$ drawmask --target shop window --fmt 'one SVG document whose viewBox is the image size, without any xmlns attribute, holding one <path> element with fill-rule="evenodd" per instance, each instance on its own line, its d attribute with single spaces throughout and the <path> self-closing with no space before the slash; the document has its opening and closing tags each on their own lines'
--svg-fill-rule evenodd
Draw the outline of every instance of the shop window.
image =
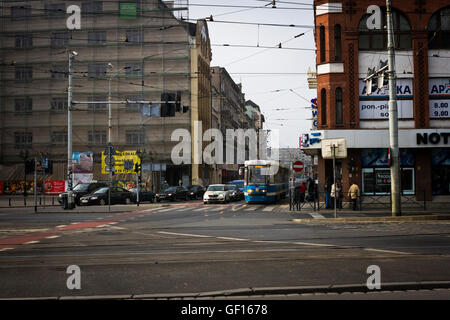
<svg viewBox="0 0 450 320">
<path fill-rule="evenodd" d="M 386 7 L 381 7 L 382 27 L 380 30 L 369 30 L 367 27 L 367 19 L 371 15 L 367 14 L 360 20 L 358 30 L 359 50 L 387 50 L 386 13 Z M 403 49 L 408 50 L 412 48 L 411 28 L 408 20 L 404 14 L 399 11 L 394 9 L 392 13 L 394 34 L 394 39 L 395 49 Z"/>
<path fill-rule="evenodd" d="M 432 161 L 432 191 L 433 195 L 450 195 L 450 149 L 440 148 L 442 149 L 433 149 L 431 153 Z"/>
<path fill-rule="evenodd" d="M 428 24 L 428 29 L 429 49 L 450 49 L 450 7 L 446 7 L 433 14 Z"/>
<path fill-rule="evenodd" d="M 391 191 L 391 179 L 390 168 L 362 168 L 362 194 L 369 195 L 389 195 Z M 414 168 L 401 168 L 401 188 L 402 194 L 414 194 L 415 192 Z"/>
</svg>

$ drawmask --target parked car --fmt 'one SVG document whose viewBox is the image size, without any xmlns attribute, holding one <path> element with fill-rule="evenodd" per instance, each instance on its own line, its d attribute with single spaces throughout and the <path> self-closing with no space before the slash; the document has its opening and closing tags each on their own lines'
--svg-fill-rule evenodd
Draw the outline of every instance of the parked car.
<svg viewBox="0 0 450 320">
<path fill-rule="evenodd" d="M 188 190 L 185 188 L 181 186 L 173 186 L 166 189 L 162 192 L 156 194 L 156 201 L 158 202 L 166 200 L 171 201 L 181 200 L 185 200 L 185 201 L 189 199 L 188 194 Z"/>
<path fill-rule="evenodd" d="M 103 187 L 98 189 L 92 193 L 84 196 L 80 198 L 80 204 L 83 205 L 96 205 L 94 204 L 104 205 L 108 204 L 109 196 L 108 191 L 110 187 Z M 122 203 L 126 204 L 130 204 L 134 195 L 129 191 L 123 188 L 117 187 L 112 187 L 110 196 L 111 200 L 111 204 Z"/>
<path fill-rule="evenodd" d="M 244 199 L 244 195 L 243 191 L 241 191 L 237 185 L 233 184 L 227 184 L 226 187 L 227 189 L 230 193 L 230 197 L 231 201 L 239 201 Z"/>
<path fill-rule="evenodd" d="M 139 203 L 147 201 L 153 203 L 155 202 L 155 193 L 147 188 L 145 187 L 140 187 L 139 190 Z M 137 203 L 137 188 L 132 188 L 128 190 L 133 193 L 133 197 L 132 200 L 134 203 Z"/>
<path fill-rule="evenodd" d="M 226 203 L 230 201 L 230 193 L 225 184 L 212 184 L 214 185 L 210 185 L 204 194 L 203 199 L 204 204 L 207 204 L 211 202 L 219 202 Z"/>
<path fill-rule="evenodd" d="M 244 192 L 244 180 L 234 180 L 229 183 L 232 184 L 237 185 L 240 191 Z"/>
<path fill-rule="evenodd" d="M 74 200 L 76 205 L 80 205 L 80 198 L 85 195 L 89 194 L 102 187 L 108 186 L 107 183 L 99 182 L 93 182 L 91 183 L 83 183 L 76 185 L 73 189 L 73 194 Z M 62 206 L 63 202 L 63 198 L 67 198 L 67 192 L 64 192 L 59 194 L 58 199 L 58 201 Z"/>
<path fill-rule="evenodd" d="M 206 190 L 203 186 L 197 185 L 192 185 L 187 188 L 188 190 L 188 195 L 190 199 L 202 199 L 204 194 Z"/>
</svg>

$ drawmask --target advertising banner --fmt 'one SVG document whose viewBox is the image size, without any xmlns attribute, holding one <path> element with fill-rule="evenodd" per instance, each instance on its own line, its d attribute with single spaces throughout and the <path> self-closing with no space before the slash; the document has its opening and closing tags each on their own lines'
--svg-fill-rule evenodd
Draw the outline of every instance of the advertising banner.
<svg viewBox="0 0 450 320">
<path fill-rule="evenodd" d="M 389 89 L 387 84 L 381 88 L 374 91 L 369 95 L 366 94 L 366 83 L 360 79 L 359 82 L 359 94 L 360 98 L 369 98 L 373 97 L 380 98 L 389 99 Z M 396 83 L 397 85 L 397 97 L 408 98 L 413 99 L 413 86 L 412 79 L 397 79 Z"/>
<path fill-rule="evenodd" d="M 131 174 L 135 173 L 134 168 L 136 163 L 141 164 L 140 158 L 136 155 L 136 151 L 116 151 L 116 155 L 113 155 L 114 173 L 117 174 Z M 106 169 L 106 161 L 107 155 L 102 151 L 102 174 L 108 174 L 108 171 Z"/>
<path fill-rule="evenodd" d="M 382 119 L 389 120 L 389 101 L 385 100 L 370 100 L 368 101 L 359 101 L 360 119 Z M 398 114 L 398 119 L 413 119 L 413 100 L 397 100 Z"/>
<path fill-rule="evenodd" d="M 93 153 L 92 151 L 89 151 L 85 152 L 73 152 L 72 154 L 73 168 L 73 173 L 88 173 L 92 174 L 93 172 Z"/>
<path fill-rule="evenodd" d="M 59 180 L 55 181 L 44 181 L 44 190 L 45 194 L 54 195 L 60 194 L 61 193 L 65 191 L 65 181 L 63 180 Z"/>
</svg>

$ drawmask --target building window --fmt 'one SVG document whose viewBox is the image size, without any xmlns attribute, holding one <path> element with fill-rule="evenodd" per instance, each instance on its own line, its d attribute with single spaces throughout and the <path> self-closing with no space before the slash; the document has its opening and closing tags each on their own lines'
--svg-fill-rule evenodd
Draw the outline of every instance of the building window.
<svg viewBox="0 0 450 320">
<path fill-rule="evenodd" d="M 106 42 L 106 31 L 90 31 L 92 32 L 88 32 L 88 43 L 91 44 L 105 44 Z"/>
<path fill-rule="evenodd" d="M 126 133 L 126 144 L 131 145 L 140 145 L 144 144 L 144 131 L 140 130 L 127 130 Z"/>
<path fill-rule="evenodd" d="M 97 78 L 106 77 L 107 71 L 106 73 L 107 68 L 107 64 L 101 63 L 95 63 L 93 64 L 88 64 L 88 77 L 93 78 Z"/>
<path fill-rule="evenodd" d="M 82 3 L 82 9 L 81 7 L 82 16 L 87 17 L 98 17 L 103 11 L 103 5 L 102 1 L 87 1 Z"/>
<path fill-rule="evenodd" d="M 54 112 L 63 112 L 67 111 L 68 105 L 68 99 L 66 98 L 62 98 L 62 97 L 60 98 L 52 98 L 51 101 L 51 111 Z"/>
<path fill-rule="evenodd" d="M 24 148 L 31 148 L 32 146 L 32 133 L 30 132 L 15 132 L 15 148 L 19 149 Z"/>
<path fill-rule="evenodd" d="M 359 50 L 387 50 L 386 13 L 386 7 L 381 7 L 382 15 L 382 28 L 379 30 L 369 30 L 367 27 L 367 19 L 371 16 L 367 13 L 360 21 L 358 29 L 359 35 L 358 37 L 359 41 Z M 395 49 L 411 49 L 412 47 L 411 28 L 408 20 L 404 14 L 394 9 L 392 12 Z"/>
<path fill-rule="evenodd" d="M 20 20 L 24 20 L 32 16 L 32 9 L 30 5 L 23 5 L 19 6 L 12 6 L 11 9 L 11 19 L 14 21 Z"/>
<path fill-rule="evenodd" d="M 324 26 L 320 26 L 319 30 L 320 56 L 320 62 L 325 62 L 326 47 L 325 46 L 326 41 L 325 40 L 325 28 Z"/>
<path fill-rule="evenodd" d="M 431 150 L 431 159 L 432 163 L 431 167 L 432 183 L 432 195 L 450 195 L 450 148 L 437 148 Z"/>
<path fill-rule="evenodd" d="M 125 69 L 126 75 L 137 76 L 141 76 L 142 74 L 142 67 L 141 63 L 127 63 Z"/>
<path fill-rule="evenodd" d="M 107 141 L 106 138 L 106 131 L 102 130 L 98 130 L 94 131 L 89 131 L 88 134 L 88 144 L 95 145 L 105 145 Z"/>
<path fill-rule="evenodd" d="M 45 4 L 45 10 L 46 18 L 50 19 L 55 18 L 60 18 L 65 17 L 66 12 L 66 8 L 65 3 L 54 3 L 52 4 Z"/>
<path fill-rule="evenodd" d="M 21 35 L 16 35 L 15 40 L 15 47 L 18 48 L 31 48 L 33 45 L 33 35 L 31 34 L 23 34 Z"/>
<path fill-rule="evenodd" d="M 336 124 L 343 124 L 343 104 L 342 89 L 340 88 L 336 88 L 335 93 L 336 114 Z"/>
<path fill-rule="evenodd" d="M 334 60 L 337 61 L 341 61 L 342 57 L 341 42 L 341 27 L 340 25 L 336 25 L 334 28 L 334 43 L 335 55 Z"/>
<path fill-rule="evenodd" d="M 26 98 L 19 98 L 15 99 L 15 113 L 18 114 L 31 113 L 32 111 L 32 98 L 28 97 L 24 97 Z"/>
<path fill-rule="evenodd" d="M 67 136 L 67 132 L 62 131 L 60 132 L 59 132 L 55 131 L 57 132 L 52 132 L 51 139 L 51 143 L 54 144 L 67 144 L 68 141 Z"/>
<path fill-rule="evenodd" d="M 141 107 L 140 109 L 141 104 L 137 103 L 131 103 L 127 102 L 126 105 L 126 111 L 129 112 L 135 112 L 140 111 Z M 145 97 L 141 96 L 129 96 L 125 98 L 128 101 L 143 101 Z"/>
<path fill-rule="evenodd" d="M 70 32 L 53 32 L 51 35 L 50 43 L 52 48 L 56 48 L 67 47 L 69 44 L 69 40 L 71 37 L 71 36 Z"/>
<path fill-rule="evenodd" d="M 92 97 L 92 96 L 88 98 L 89 103 L 90 102 L 105 102 L 103 103 L 88 104 L 88 111 L 91 112 L 106 112 L 106 108 L 107 104 L 106 101 L 109 99 L 105 96 L 96 96 Z"/>
<path fill-rule="evenodd" d="M 143 43 L 144 41 L 143 31 L 142 33 L 141 30 L 137 29 L 133 29 L 131 30 L 126 30 L 126 39 L 125 41 L 129 43 Z"/>
<path fill-rule="evenodd" d="M 321 99 L 320 103 L 321 113 L 321 121 L 322 125 L 326 125 L 327 123 L 327 104 L 326 89 L 323 88 L 321 91 Z"/>
<path fill-rule="evenodd" d="M 450 7 L 446 7 L 437 12 L 433 14 L 428 24 L 428 29 L 429 49 L 450 49 Z"/>
<path fill-rule="evenodd" d="M 50 72 L 52 80 L 53 79 L 67 79 L 68 77 L 68 66 L 66 65 L 54 65 L 56 66 L 52 66 Z"/>
<path fill-rule="evenodd" d="M 33 71 L 31 66 L 19 66 L 15 68 L 15 78 L 16 80 L 27 81 L 32 80 L 33 76 Z"/>
</svg>

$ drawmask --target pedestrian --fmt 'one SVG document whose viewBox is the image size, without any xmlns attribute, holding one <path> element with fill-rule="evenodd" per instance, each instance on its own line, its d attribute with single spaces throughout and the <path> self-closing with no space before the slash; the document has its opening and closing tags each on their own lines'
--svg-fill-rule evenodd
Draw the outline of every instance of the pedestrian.
<svg viewBox="0 0 450 320">
<path fill-rule="evenodd" d="M 340 185 L 339 181 L 335 181 L 337 182 L 331 186 L 331 191 L 330 195 L 332 199 L 332 208 L 334 208 L 334 203 L 336 203 L 336 207 L 340 209 L 342 209 L 341 197 L 342 189 Z"/>
<path fill-rule="evenodd" d="M 326 209 L 330 209 L 331 207 L 331 183 L 329 178 L 326 179 L 325 188 L 325 207 Z"/>
<path fill-rule="evenodd" d="M 355 183 L 353 183 L 350 187 L 348 192 L 348 196 L 350 197 L 353 204 L 353 209 L 354 211 L 357 210 L 357 202 L 360 196 L 360 190 L 357 184 Z"/>
<path fill-rule="evenodd" d="M 299 190 L 300 194 L 300 202 L 304 202 L 305 200 L 305 193 L 307 189 L 306 186 L 307 185 L 303 182 L 300 186 Z"/>
</svg>

